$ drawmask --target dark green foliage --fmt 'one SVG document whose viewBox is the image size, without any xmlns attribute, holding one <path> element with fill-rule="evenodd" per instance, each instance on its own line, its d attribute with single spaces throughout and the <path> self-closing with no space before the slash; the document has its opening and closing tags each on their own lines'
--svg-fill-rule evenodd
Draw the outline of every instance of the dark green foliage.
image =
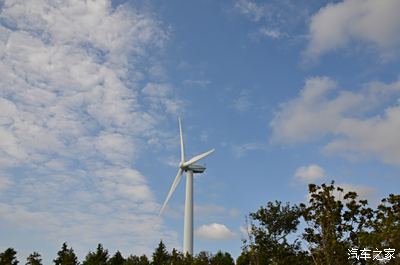
<svg viewBox="0 0 400 265">
<path fill-rule="evenodd" d="M 194 259 L 194 265 L 210 265 L 211 260 L 212 256 L 211 253 L 204 251 L 202 251 L 198 253 L 198 254 Z"/>
<path fill-rule="evenodd" d="M 319 186 L 313 184 L 309 185 L 309 190 L 310 198 L 308 207 L 301 203 L 302 213 L 303 217 L 307 224 L 303 237 L 310 247 L 309 249 L 313 258 L 317 264 L 329 264 L 336 265 L 352 264 L 353 260 L 349 260 L 348 249 L 352 246 L 360 246 L 359 235 L 365 230 L 367 218 L 371 217 L 372 210 L 366 207 L 367 201 L 357 200 L 358 195 L 354 192 L 349 192 L 345 194 L 343 198 L 346 204 L 344 205 L 339 196 L 343 193 L 343 189 L 335 186 L 333 181 L 330 185 L 323 184 Z"/>
<path fill-rule="evenodd" d="M 140 264 L 140 260 L 138 256 L 134 255 L 131 255 L 125 260 L 124 265 L 138 265 Z"/>
<path fill-rule="evenodd" d="M 295 233 L 300 222 L 301 212 L 300 208 L 296 205 L 292 206 L 288 203 L 284 205 L 278 201 L 273 202 L 268 202 L 266 207 L 262 207 L 256 212 L 250 214 L 251 228 L 248 245 L 244 249 L 239 261 L 242 263 L 249 262 L 252 264 L 310 264 L 311 260 L 304 251 L 301 250 L 300 241 L 289 242 L 287 238 L 289 234 Z"/>
<path fill-rule="evenodd" d="M 234 261 L 230 254 L 226 252 L 218 251 L 211 259 L 211 265 L 234 265 Z"/>
<path fill-rule="evenodd" d="M 161 240 L 158 246 L 155 250 L 152 256 L 152 265 L 164 265 L 169 263 L 170 257 L 170 256 L 163 242 Z"/>
<path fill-rule="evenodd" d="M 252 264 L 251 261 L 251 259 L 249 251 L 245 250 L 243 250 L 241 254 L 237 259 L 236 261 L 236 265 L 248 265 Z"/>
<path fill-rule="evenodd" d="M 122 255 L 119 251 L 116 251 L 116 252 L 113 257 L 110 258 L 107 264 L 110 265 L 123 265 L 125 261 L 125 260 Z"/>
<path fill-rule="evenodd" d="M 170 264 L 173 265 L 178 265 L 182 264 L 184 259 L 183 255 L 174 248 L 171 253 L 170 260 Z"/>
<path fill-rule="evenodd" d="M 35 252 L 34 252 L 28 256 L 27 259 L 26 265 L 42 265 L 42 261 L 41 256 L 39 253 Z"/>
<path fill-rule="evenodd" d="M 377 249 L 382 250 L 391 248 L 394 249 L 397 254 L 396 258 L 384 263 L 388 265 L 396 264 L 400 264 L 400 215 L 400 195 L 390 194 L 388 198 L 382 199 L 376 210 L 372 212 L 368 212 L 368 215 L 372 215 L 374 217 L 367 220 L 367 229 L 361 232 L 359 236 L 360 245 L 368 247 L 370 249 Z"/>
<path fill-rule="evenodd" d="M 184 255 L 182 262 L 182 265 L 192 265 L 194 263 L 194 259 L 193 256 L 192 256 L 188 254 Z"/>
<path fill-rule="evenodd" d="M 57 257 L 54 261 L 55 265 L 75 265 L 79 264 L 77 257 L 74 252 L 72 248 L 68 249 L 67 244 L 68 243 L 64 242 L 60 251 L 58 252 Z"/>
<path fill-rule="evenodd" d="M 82 264 L 83 265 L 106 265 L 108 260 L 108 251 L 104 249 L 102 245 L 100 244 L 98 244 L 96 251 L 97 252 L 89 252 L 86 257 Z"/>
<path fill-rule="evenodd" d="M 141 256 L 140 256 L 139 260 L 139 264 L 137 265 L 150 265 L 150 261 L 148 260 L 147 256 L 143 255 Z"/>
<path fill-rule="evenodd" d="M 5 252 L 0 253 L 0 265 L 17 265 L 18 263 L 18 261 L 16 257 L 17 252 L 12 248 L 9 248 L 4 251 Z"/>
<path fill-rule="evenodd" d="M 150 263 L 147 257 L 148 256 L 143 255 L 139 257 L 134 255 L 130 255 L 125 261 L 124 265 L 150 265 Z"/>
</svg>

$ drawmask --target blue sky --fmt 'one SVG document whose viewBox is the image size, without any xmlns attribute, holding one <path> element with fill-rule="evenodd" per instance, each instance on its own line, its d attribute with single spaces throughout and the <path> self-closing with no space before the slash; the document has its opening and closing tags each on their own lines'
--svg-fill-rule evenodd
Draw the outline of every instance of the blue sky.
<svg viewBox="0 0 400 265">
<path fill-rule="evenodd" d="M 182 248 L 184 181 L 177 189 L 164 215 L 160 217 L 158 213 L 176 173 L 179 157 L 178 116 L 182 117 L 187 157 L 216 147 L 216 152 L 204 160 L 208 170 L 195 178 L 195 250 L 228 251 L 235 257 L 239 254 L 247 214 L 272 200 L 301 202 L 306 199 L 308 183 L 336 182 L 348 190 L 355 190 L 374 205 L 382 197 L 399 192 L 400 140 L 400 84 L 399 77 L 400 19 L 397 13 L 400 4 L 397 0 L 295 1 L 152 1 L 9 1 L 0 1 L 0 250 L 13 246 L 19 253 L 20 262 L 32 251 L 39 251 L 48 264 L 53 259 L 62 242 L 67 241 L 82 258 L 100 242 L 112 252 L 119 249 L 124 255 L 150 253 L 162 238 L 169 248 Z"/>
</svg>

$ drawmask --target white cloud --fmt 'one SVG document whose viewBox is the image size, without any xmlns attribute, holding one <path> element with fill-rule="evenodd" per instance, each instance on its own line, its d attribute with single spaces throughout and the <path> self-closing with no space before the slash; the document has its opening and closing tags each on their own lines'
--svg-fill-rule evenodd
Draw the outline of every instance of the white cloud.
<svg viewBox="0 0 400 265">
<path fill-rule="evenodd" d="M 38 231 L 47 239 L 54 241 L 65 240 L 84 250 L 98 242 L 103 242 L 109 246 L 132 251 L 132 241 L 138 250 L 151 249 L 154 243 L 161 238 L 172 243 L 176 240 L 176 234 L 165 230 L 158 214 L 159 206 L 145 177 L 132 165 L 146 141 L 160 137 L 158 122 L 174 111 L 180 101 L 174 99 L 173 88 L 156 80 L 146 86 L 169 87 L 168 93 L 162 95 L 168 104 L 153 106 L 142 92 L 146 80 L 155 74 L 146 72 L 157 59 L 152 54 L 152 49 L 161 47 L 169 35 L 151 14 L 139 12 L 130 5 L 112 6 L 109 0 L 89 1 L 63 1 L 56 4 L 52 1 L 7 1 L 2 5 L 0 31 L 0 139 L 0 171 L 5 173 L 0 179 L 2 194 L 0 201 L 0 222 L 8 222 L 13 225 Z M 18 193 L 8 187 L 18 184 Z"/>
<path fill-rule="evenodd" d="M 284 34 L 278 30 L 274 29 L 270 29 L 263 27 L 264 28 L 260 28 L 259 33 L 262 36 L 268 37 L 273 39 L 277 39 L 281 38 L 286 34 Z"/>
<path fill-rule="evenodd" d="M 237 8 L 240 12 L 242 14 L 249 17 L 251 19 L 255 21 L 258 21 L 265 16 L 266 11 L 266 7 L 262 5 L 258 5 L 258 4 L 252 1 L 246 0 L 237 0 L 235 4 L 235 8 Z"/>
<path fill-rule="evenodd" d="M 265 144 L 264 143 L 256 142 L 249 142 L 251 143 L 246 143 L 242 144 L 234 145 L 232 147 L 233 154 L 238 158 L 242 157 L 248 153 L 254 151 L 265 150 L 266 148 Z"/>
<path fill-rule="evenodd" d="M 234 109 L 240 112 L 245 112 L 249 110 L 253 105 L 249 98 L 248 93 L 243 91 L 242 91 L 239 97 L 234 100 L 233 105 Z"/>
<path fill-rule="evenodd" d="M 231 231 L 224 225 L 222 224 L 214 223 L 207 225 L 203 225 L 196 229 L 195 234 L 196 232 L 196 235 L 202 238 L 212 240 L 226 240 L 230 239 L 235 238 L 235 234 Z"/>
<path fill-rule="evenodd" d="M 324 151 L 328 153 L 339 153 L 352 158 L 367 156 L 375 157 L 389 164 L 400 164 L 400 141 L 398 141 L 398 132 L 400 128 L 400 107 L 396 101 L 400 94 L 400 82 L 386 84 L 377 82 L 372 82 L 364 86 L 360 91 L 356 92 L 345 90 L 338 90 L 337 85 L 334 81 L 326 77 L 314 77 L 306 80 L 306 84 L 297 97 L 281 105 L 278 111 L 270 124 L 273 134 L 272 138 L 274 142 L 283 143 L 308 142 L 325 139 L 329 141 L 324 147 Z"/>
<path fill-rule="evenodd" d="M 183 103 L 175 99 L 171 99 L 172 89 L 169 85 L 156 83 L 149 83 L 143 88 L 142 92 L 149 101 L 151 105 L 154 109 L 163 109 L 172 114 L 176 115 L 182 107 Z"/>
<path fill-rule="evenodd" d="M 308 166 L 303 166 L 298 168 L 295 173 L 295 178 L 303 182 L 308 183 L 314 182 L 318 180 L 324 179 L 326 177 L 324 169 L 319 166 L 315 164 L 312 164 Z"/>
<path fill-rule="evenodd" d="M 299 26 L 304 24 L 308 21 L 310 14 L 309 10 L 314 4 L 310 5 L 308 1 L 294 1 L 290 0 L 268 1 L 240 0 L 235 0 L 233 10 L 252 21 L 259 28 L 248 35 L 253 38 L 259 39 L 261 37 L 266 37 L 274 39 L 279 39 L 285 37 L 290 37 L 291 33 L 295 31 L 298 32 Z"/>
<path fill-rule="evenodd" d="M 353 41 L 361 41 L 367 44 L 373 44 L 385 56 L 389 55 L 395 51 L 400 45 L 400 36 L 398 33 L 400 30 L 400 18 L 397 11 L 400 9 L 400 2 L 396 0 L 384 0 L 380 1 L 370 0 L 346 0 L 338 3 L 331 3 L 322 8 L 312 17 L 309 30 L 310 40 L 306 53 L 310 58 L 315 59 L 321 55 L 330 51 L 347 46 Z"/>
</svg>

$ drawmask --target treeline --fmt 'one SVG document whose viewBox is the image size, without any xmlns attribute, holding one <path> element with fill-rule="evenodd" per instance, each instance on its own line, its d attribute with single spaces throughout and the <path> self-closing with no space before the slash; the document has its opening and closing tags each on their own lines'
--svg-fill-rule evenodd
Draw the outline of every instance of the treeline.
<svg viewBox="0 0 400 265">
<path fill-rule="evenodd" d="M 360 200 L 356 192 L 347 192 L 333 183 L 320 185 L 309 184 L 308 203 L 292 204 L 277 201 L 268 203 L 257 211 L 249 214 L 247 222 L 248 230 L 248 237 L 243 242 L 242 252 L 236 261 L 236 265 L 322 265 L 375 264 L 400 265 L 400 195 L 391 194 L 386 198 L 382 199 L 380 204 L 374 209 L 369 206 L 367 200 Z M 146 255 L 138 256 L 132 255 L 125 258 L 118 250 L 111 258 L 106 249 L 99 243 L 95 252 L 89 252 L 80 264 L 73 250 L 64 243 L 53 261 L 55 265 L 193 265 L 235 265 L 234 260 L 228 252 L 219 252 L 214 255 L 204 251 L 193 257 L 186 256 L 174 249 L 169 253 L 161 240 L 150 259 Z M 14 265 L 18 263 L 15 250 L 10 248 L 0 254 L 0 265 Z M 27 259 L 26 265 L 38 265 L 42 264 L 40 253 L 33 252 Z"/>
<path fill-rule="evenodd" d="M 188 255 L 184 255 L 175 249 L 170 252 L 167 251 L 166 247 L 161 240 L 158 246 L 153 253 L 150 260 L 146 255 L 139 256 L 131 255 L 125 258 L 123 256 L 119 251 L 116 251 L 114 255 L 110 257 L 108 250 L 103 248 L 102 244 L 98 244 L 96 251 L 88 253 L 82 263 L 80 263 L 73 249 L 68 247 L 67 243 L 63 243 L 62 247 L 53 261 L 55 265 L 139 265 L 193 265 L 234 265 L 234 261 L 229 253 L 220 251 L 213 255 L 211 253 L 203 251 L 194 257 Z M 0 265 L 17 265 L 19 262 L 16 256 L 17 253 L 14 249 L 10 248 L 0 254 Z M 34 252 L 26 258 L 26 265 L 43 265 L 40 253 Z"/>
<path fill-rule="evenodd" d="M 257 211 L 249 215 L 248 222 L 248 238 L 244 241 L 242 254 L 237 259 L 236 265 L 252 265 L 265 264 L 284 265 L 288 264 L 299 265 L 336 265 L 359 264 L 400 264 L 400 195 L 391 194 L 386 198 L 382 199 L 380 204 L 374 209 L 368 206 L 367 200 L 359 200 L 356 192 L 346 192 L 332 181 L 329 185 L 324 184 L 320 186 L 312 184 L 309 185 L 308 203 L 292 204 L 277 201 L 268 203 Z"/>
</svg>

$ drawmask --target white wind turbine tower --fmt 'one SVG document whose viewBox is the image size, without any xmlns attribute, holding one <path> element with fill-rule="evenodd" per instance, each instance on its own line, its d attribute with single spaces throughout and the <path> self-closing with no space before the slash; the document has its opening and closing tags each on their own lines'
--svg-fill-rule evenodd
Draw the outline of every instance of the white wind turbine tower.
<svg viewBox="0 0 400 265">
<path fill-rule="evenodd" d="M 179 124 L 180 136 L 181 161 L 179 165 L 179 169 L 174 181 L 169 191 L 165 201 L 161 209 L 160 214 L 163 212 L 167 204 L 181 179 L 183 172 L 186 172 L 186 187 L 185 202 L 184 225 L 184 232 L 183 253 L 193 255 L 193 173 L 203 173 L 206 168 L 202 166 L 194 164 L 197 162 L 212 153 L 216 149 L 212 149 L 204 153 L 195 156 L 189 160 L 185 162 L 185 152 L 183 136 L 181 122 L 180 117 L 178 120 Z"/>
</svg>

